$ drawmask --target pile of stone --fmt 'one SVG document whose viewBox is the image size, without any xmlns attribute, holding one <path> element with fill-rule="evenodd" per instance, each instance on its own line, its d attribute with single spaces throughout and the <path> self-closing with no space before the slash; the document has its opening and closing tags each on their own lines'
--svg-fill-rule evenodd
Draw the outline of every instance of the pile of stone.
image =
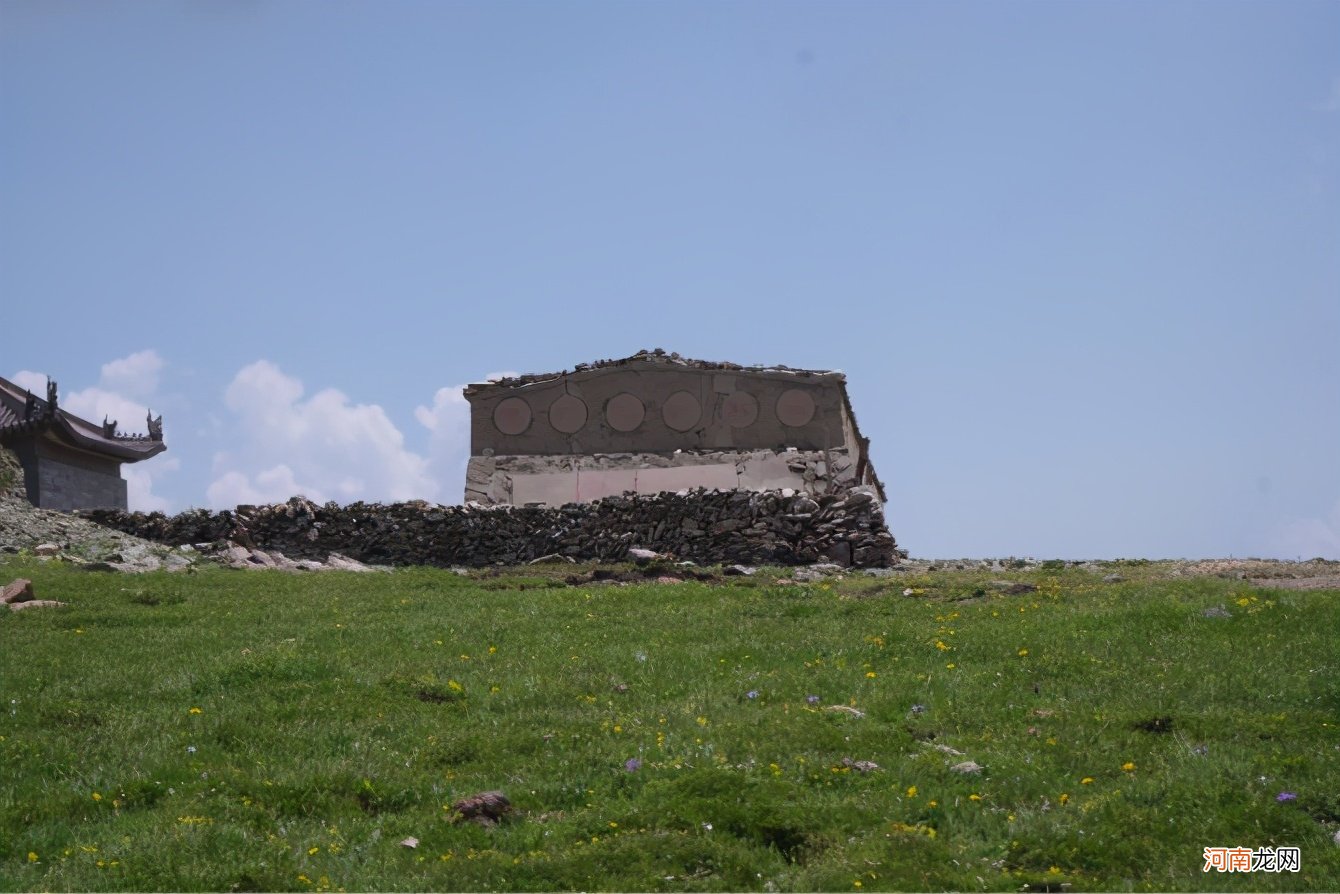
<svg viewBox="0 0 1340 894">
<path fill-rule="evenodd" d="M 279 552 L 291 560 L 325 560 L 332 552 L 371 564 L 453 566 L 515 565 L 553 554 L 581 561 L 617 562 L 629 559 L 629 549 L 646 548 L 703 564 L 753 564 L 796 565 L 827 561 L 846 567 L 887 567 L 897 561 L 898 551 L 870 487 L 856 487 L 844 492 L 813 497 L 791 491 L 691 491 L 614 497 L 556 508 L 499 506 L 439 506 L 418 501 L 393 504 L 316 505 L 300 496 L 272 506 L 243 506 L 218 512 L 195 510 L 169 516 L 96 509 L 82 515 L 118 531 L 167 544 L 229 543 L 269 553 Z"/>
<path fill-rule="evenodd" d="M 22 468 L 12 451 L 0 448 L 0 555 L 26 551 L 40 557 L 56 558 L 100 570 L 147 571 L 165 567 L 169 569 L 190 564 L 189 557 L 160 543 L 153 543 L 66 513 L 34 507 L 26 498 Z"/>
</svg>

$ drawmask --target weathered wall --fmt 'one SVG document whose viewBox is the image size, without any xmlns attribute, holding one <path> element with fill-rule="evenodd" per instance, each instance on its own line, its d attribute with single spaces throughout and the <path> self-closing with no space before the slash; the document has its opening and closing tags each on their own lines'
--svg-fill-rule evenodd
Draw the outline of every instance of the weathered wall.
<svg viewBox="0 0 1340 894">
<path fill-rule="evenodd" d="M 718 489 L 777 490 L 788 488 L 814 496 L 856 485 L 854 461 L 843 448 L 825 451 L 780 450 L 679 452 L 671 454 L 628 453 L 569 456 L 513 456 L 471 457 L 467 471 L 465 500 L 486 505 L 539 503 L 554 506 L 635 492 L 645 494 L 694 488 Z"/>
<path fill-rule="evenodd" d="M 840 373 L 782 373 L 746 370 L 718 370 L 633 362 L 625 366 L 590 370 L 514 387 L 473 386 L 465 392 L 472 407 L 472 455 L 553 455 L 607 453 L 671 453 L 677 450 L 750 450 L 786 447 L 813 450 L 845 446 Z"/>
<path fill-rule="evenodd" d="M 366 562 L 405 565 L 465 565 L 516 564 L 556 552 L 580 560 L 619 561 L 634 547 L 648 548 L 705 564 L 734 562 L 796 564 L 829 561 L 864 567 L 885 567 L 896 559 L 896 545 L 869 488 L 815 497 L 786 492 L 702 491 L 609 498 L 592 503 L 551 508 L 454 506 L 445 508 L 420 502 L 393 504 L 315 505 L 299 497 L 275 506 L 246 507 L 214 513 L 202 509 L 174 516 L 97 510 L 83 514 L 100 523 L 137 536 L 178 545 L 227 540 L 300 559 L 321 559 L 335 551 Z"/>
<path fill-rule="evenodd" d="M 96 508 L 127 509 L 127 484 L 120 476 L 120 463 L 74 450 L 44 438 L 18 441 L 13 448 L 24 467 L 24 482 L 28 498 L 33 504 L 41 508 L 65 511 Z"/>
</svg>

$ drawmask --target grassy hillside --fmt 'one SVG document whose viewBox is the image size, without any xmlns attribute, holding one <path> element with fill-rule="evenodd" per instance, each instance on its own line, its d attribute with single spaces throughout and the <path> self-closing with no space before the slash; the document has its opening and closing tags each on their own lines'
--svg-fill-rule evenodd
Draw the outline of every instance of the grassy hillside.
<svg viewBox="0 0 1340 894">
<path fill-rule="evenodd" d="M 1164 580 L 1149 566 L 1120 567 L 1124 583 L 1070 568 L 1011 574 L 1037 590 L 1010 595 L 970 572 L 780 584 L 780 571 L 710 582 L 564 585 L 570 570 L 467 577 L 424 569 L 372 575 L 207 571 L 194 574 L 109 575 L 17 559 L 0 565 L 0 582 L 30 576 L 39 595 L 72 605 L 0 616 L 0 886 L 7 890 L 838 890 L 1336 890 L 1340 881 L 1340 673 L 1340 592 L 1266 590 L 1218 578 Z M 1301 873 L 1202 873 L 1204 847 L 1299 847 Z M 494 829 L 459 820 L 449 806 L 470 794 L 500 788 L 516 813 Z"/>
</svg>

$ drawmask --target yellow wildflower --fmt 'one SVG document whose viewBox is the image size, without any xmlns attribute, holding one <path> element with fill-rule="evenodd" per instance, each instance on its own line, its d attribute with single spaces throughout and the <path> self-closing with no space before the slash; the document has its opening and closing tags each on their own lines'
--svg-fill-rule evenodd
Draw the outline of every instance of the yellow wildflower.
<svg viewBox="0 0 1340 894">
<path fill-rule="evenodd" d="M 1069 793 L 1062 793 L 1058 798 L 1060 805 L 1066 805 L 1070 799 Z"/>
<path fill-rule="evenodd" d="M 918 793 L 917 786 L 913 785 L 907 788 L 906 793 L 907 798 L 916 798 Z"/>
<path fill-rule="evenodd" d="M 29 863 L 33 863 L 38 862 L 39 858 L 38 854 L 30 850 L 27 855 L 27 859 Z"/>
<path fill-rule="evenodd" d="M 92 794 L 92 799 L 95 801 L 99 801 L 103 798 L 99 792 L 94 791 Z"/>
<path fill-rule="evenodd" d="M 198 715 L 202 713 L 202 708 L 194 706 L 190 708 L 188 713 L 194 715 Z"/>
<path fill-rule="evenodd" d="M 1121 769 L 1126 772 L 1131 772 L 1136 769 L 1136 765 L 1132 762 L 1128 761 L 1122 765 Z"/>
<path fill-rule="evenodd" d="M 1087 776 L 1081 779 L 1081 785 L 1087 785 L 1091 784 L 1095 781 L 1093 777 Z"/>
<path fill-rule="evenodd" d="M 1029 654 L 1029 650 L 1026 648 L 1021 648 L 1018 652 L 1019 657 L 1025 657 Z"/>
</svg>

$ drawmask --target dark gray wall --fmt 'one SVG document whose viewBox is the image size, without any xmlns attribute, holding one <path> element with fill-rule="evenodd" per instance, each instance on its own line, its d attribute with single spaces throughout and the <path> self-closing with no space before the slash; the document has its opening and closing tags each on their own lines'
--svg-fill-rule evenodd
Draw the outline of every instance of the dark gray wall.
<svg viewBox="0 0 1340 894">
<path fill-rule="evenodd" d="M 16 449 L 25 468 L 29 500 L 41 508 L 65 511 L 96 508 L 127 509 L 127 484 L 120 476 L 120 462 L 90 455 L 44 439 L 40 439 Z"/>
<path fill-rule="evenodd" d="M 792 448 L 811 450 L 842 447 L 845 441 L 840 375 L 798 376 L 742 370 L 723 370 L 632 366 L 578 372 L 551 381 L 516 387 L 487 388 L 467 397 L 471 404 L 472 455 L 480 456 L 486 448 L 498 455 L 546 455 L 724 449 L 750 450 Z M 628 433 L 614 429 L 605 417 L 609 401 L 624 392 L 636 396 L 645 408 L 642 423 Z M 662 411 L 668 398 L 683 390 L 696 398 L 701 417 L 689 431 L 678 431 L 666 424 Z M 783 393 L 793 389 L 807 393 L 815 403 L 813 417 L 805 425 L 785 425 L 777 416 L 777 400 Z M 549 418 L 550 407 L 564 394 L 579 398 L 586 409 L 586 423 L 571 435 L 555 429 Z M 517 434 L 505 434 L 496 427 L 494 415 L 499 404 L 509 398 L 523 398 L 532 412 L 528 428 Z M 722 416 L 728 400 L 738 391 L 751 395 L 757 403 L 757 417 L 750 425 L 731 426 Z"/>
</svg>

